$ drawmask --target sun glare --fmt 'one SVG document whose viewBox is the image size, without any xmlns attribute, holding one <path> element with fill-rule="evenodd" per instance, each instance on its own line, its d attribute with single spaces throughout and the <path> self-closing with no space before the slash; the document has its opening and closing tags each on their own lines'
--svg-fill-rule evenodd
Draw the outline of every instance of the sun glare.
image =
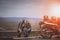
<svg viewBox="0 0 60 40">
<path fill-rule="evenodd" d="M 50 12 L 51 16 L 53 16 L 60 17 L 60 5 L 59 4 L 55 4 L 51 6 L 49 14 Z"/>
</svg>

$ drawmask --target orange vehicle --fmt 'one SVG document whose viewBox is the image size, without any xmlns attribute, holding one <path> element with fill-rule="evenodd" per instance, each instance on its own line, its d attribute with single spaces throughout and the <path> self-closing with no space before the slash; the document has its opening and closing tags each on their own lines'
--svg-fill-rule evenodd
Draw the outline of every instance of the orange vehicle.
<svg viewBox="0 0 60 40">
<path fill-rule="evenodd" d="M 57 24 L 46 22 L 42 22 L 40 25 L 40 34 L 44 37 L 50 38 L 54 35 L 59 35 L 60 33 L 60 26 Z"/>
</svg>

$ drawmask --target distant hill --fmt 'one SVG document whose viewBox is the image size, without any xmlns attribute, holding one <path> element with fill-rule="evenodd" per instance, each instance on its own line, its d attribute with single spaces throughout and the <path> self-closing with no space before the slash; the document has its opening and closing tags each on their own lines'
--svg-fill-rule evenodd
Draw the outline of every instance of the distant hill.
<svg viewBox="0 0 60 40">
<path fill-rule="evenodd" d="M 30 22 L 32 26 L 32 28 L 31 26 L 32 30 L 39 30 L 39 24 L 38 26 L 39 21 L 43 20 L 39 18 L 33 18 L 21 17 L 0 17 L 0 27 L 1 27 L 7 30 L 17 30 L 18 26 L 19 23 L 22 18 L 24 18 L 29 21 L 30 21 Z"/>
</svg>

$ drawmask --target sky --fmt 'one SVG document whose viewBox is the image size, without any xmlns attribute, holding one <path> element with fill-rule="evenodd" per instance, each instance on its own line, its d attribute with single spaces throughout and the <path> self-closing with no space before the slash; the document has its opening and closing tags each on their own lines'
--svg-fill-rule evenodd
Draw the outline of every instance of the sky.
<svg viewBox="0 0 60 40">
<path fill-rule="evenodd" d="M 37 18 L 41 18 L 45 15 L 49 15 L 48 12 L 48 7 L 49 3 L 52 3 L 50 1 L 52 0 L 0 0 L 0 17 L 28 17 Z"/>
</svg>

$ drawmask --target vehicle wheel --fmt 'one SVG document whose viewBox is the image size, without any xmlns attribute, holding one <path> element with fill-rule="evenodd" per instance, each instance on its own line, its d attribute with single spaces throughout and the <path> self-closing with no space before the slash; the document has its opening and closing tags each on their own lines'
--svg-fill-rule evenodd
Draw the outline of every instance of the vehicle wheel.
<svg viewBox="0 0 60 40">
<path fill-rule="evenodd" d="M 51 32 L 47 32 L 48 30 L 48 28 L 42 28 L 41 32 L 40 30 L 40 36 L 41 34 L 42 38 L 52 38 L 52 36 L 53 36 Z"/>
</svg>

